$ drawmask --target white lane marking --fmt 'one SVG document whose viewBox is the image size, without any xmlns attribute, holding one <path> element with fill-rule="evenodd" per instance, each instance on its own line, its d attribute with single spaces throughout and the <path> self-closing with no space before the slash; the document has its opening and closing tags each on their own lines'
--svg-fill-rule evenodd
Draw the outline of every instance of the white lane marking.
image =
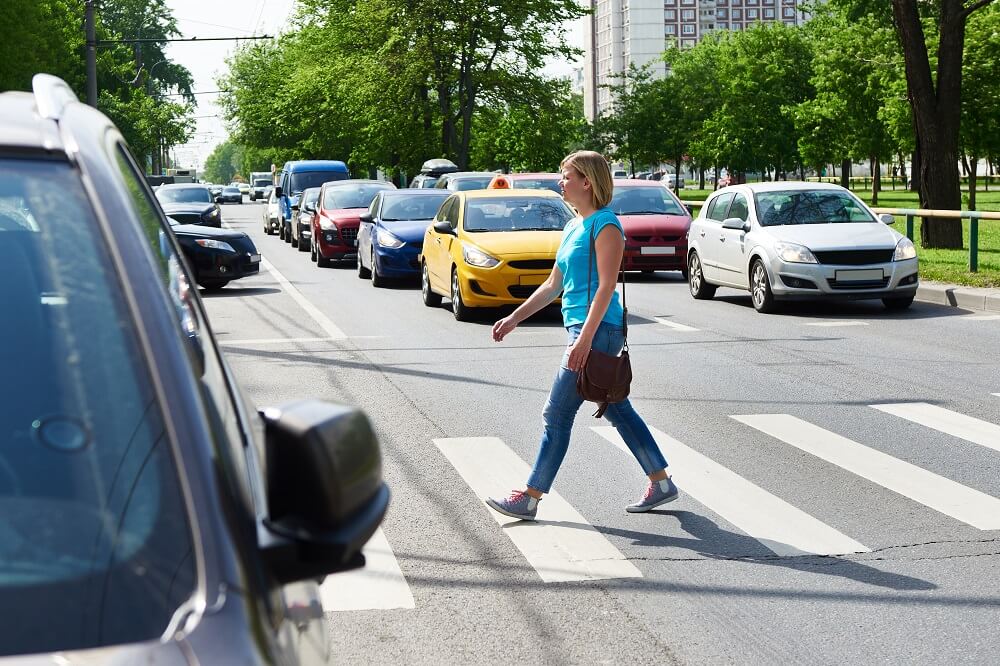
<svg viewBox="0 0 1000 666">
<path fill-rule="evenodd" d="M 838 327 L 861 326 L 869 326 L 868 322 L 853 320 L 845 320 L 843 321 L 832 321 L 814 322 L 803 324 L 807 326 L 824 327 Z"/>
<path fill-rule="evenodd" d="M 551 492 L 542 499 L 538 508 L 539 522 L 520 521 L 504 516 L 483 505 L 483 509 L 492 516 L 545 583 L 624 578 L 642 578 L 641 572 L 557 492 Z M 487 497 L 506 496 L 512 488 L 523 487 L 531 470 L 501 439 L 493 437 L 435 438 L 435 444 L 481 501 Z"/>
<path fill-rule="evenodd" d="M 649 428 L 668 459 L 681 492 L 689 494 L 698 502 L 716 513 L 778 555 L 793 556 L 809 554 L 830 555 L 870 552 L 869 548 L 792 505 L 762 489 L 734 472 L 654 428 Z M 628 447 L 613 427 L 591 427 L 594 431 L 626 453 L 630 453 Z"/>
<path fill-rule="evenodd" d="M 995 314 L 993 315 L 969 315 L 961 317 L 962 320 L 981 321 L 991 321 L 1000 320 L 1000 315 Z"/>
<path fill-rule="evenodd" d="M 219 340 L 219 344 L 232 346 L 241 345 L 249 346 L 267 344 L 299 343 L 326 342 L 337 340 L 338 338 L 307 337 L 303 338 L 281 338 L 229 340 L 225 339 Z"/>
<path fill-rule="evenodd" d="M 653 317 L 657 322 L 674 330 L 680 332 L 695 332 L 701 330 L 696 328 L 689 326 L 673 322 L 663 317 L 658 317 Z"/>
<path fill-rule="evenodd" d="M 327 576 L 320 587 L 321 602 L 325 612 L 381 609 L 413 609 L 415 605 L 413 596 L 383 531 L 380 527 L 362 550 L 367 562 L 364 568 Z"/>
<path fill-rule="evenodd" d="M 988 495 L 863 445 L 787 414 L 731 415 L 730 417 L 866 479 L 960 521 L 982 530 L 1000 529 L 1000 499 Z"/>
<path fill-rule="evenodd" d="M 958 438 L 996 450 L 1000 452 L 1000 425 L 991 423 L 926 403 L 908 403 L 874 404 L 869 406 L 875 409 L 919 424 Z"/>
<path fill-rule="evenodd" d="M 992 393 L 992 395 L 999 397 L 1000 397 L 1000 393 Z"/>
<path fill-rule="evenodd" d="M 337 339 L 343 339 L 347 338 L 345 333 L 307 299 L 272 265 L 265 259 L 261 258 L 261 264 L 279 283 L 282 287 L 313 319 L 327 333 L 330 338 Z"/>
</svg>

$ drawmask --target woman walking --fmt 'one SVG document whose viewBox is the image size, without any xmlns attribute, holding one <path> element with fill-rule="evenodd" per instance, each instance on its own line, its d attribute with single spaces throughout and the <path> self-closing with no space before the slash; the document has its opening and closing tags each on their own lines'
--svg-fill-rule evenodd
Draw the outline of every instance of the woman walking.
<svg viewBox="0 0 1000 666">
<path fill-rule="evenodd" d="M 563 198 L 580 213 L 564 230 L 555 265 L 548 279 L 509 316 L 495 322 L 492 332 L 494 341 L 500 342 L 523 321 L 550 303 L 562 291 L 562 318 L 568 333 L 568 343 L 543 412 L 544 426 L 540 449 L 525 490 L 516 490 L 504 499 L 489 498 L 486 504 L 500 513 L 524 520 L 535 520 L 539 501 L 551 486 L 568 448 L 573 422 L 583 401 L 577 392 L 577 377 L 592 349 L 613 355 L 620 354 L 624 344 L 623 309 L 615 288 L 624 250 L 624 231 L 619 220 L 608 207 L 612 197 L 613 186 L 608 163 L 598 152 L 578 151 L 567 156 L 561 163 Z M 626 507 L 627 512 L 644 512 L 677 498 L 678 490 L 666 471 L 667 464 L 648 428 L 629 401 L 608 404 L 605 416 L 617 430 L 649 478 L 649 486 L 640 501 Z M 595 240 L 592 260 L 590 239 L 593 233 Z M 592 282 L 591 272 L 596 272 L 596 291 Z"/>
</svg>

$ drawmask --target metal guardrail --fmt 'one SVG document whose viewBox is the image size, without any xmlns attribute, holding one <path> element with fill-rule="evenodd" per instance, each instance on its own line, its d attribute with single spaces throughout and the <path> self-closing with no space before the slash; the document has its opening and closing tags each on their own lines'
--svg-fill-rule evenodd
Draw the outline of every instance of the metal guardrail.
<svg viewBox="0 0 1000 666">
<path fill-rule="evenodd" d="M 978 272 L 978 220 L 1000 220 L 1000 212 L 980 211 L 964 211 L 921 209 L 888 208 L 876 207 L 871 209 L 877 214 L 889 214 L 895 216 L 906 216 L 906 235 L 912 242 L 914 235 L 914 218 L 918 216 L 923 217 L 951 218 L 970 219 L 970 245 L 969 268 L 970 272 Z M 682 200 L 681 203 L 690 209 L 702 207 L 705 201 Z"/>
</svg>

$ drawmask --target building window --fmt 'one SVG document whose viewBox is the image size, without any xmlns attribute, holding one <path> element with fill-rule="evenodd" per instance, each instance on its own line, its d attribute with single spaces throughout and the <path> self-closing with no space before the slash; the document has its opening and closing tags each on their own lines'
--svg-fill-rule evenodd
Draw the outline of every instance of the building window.
<svg viewBox="0 0 1000 666">
<path fill-rule="evenodd" d="M 723 30 L 727 30 L 729 26 L 727 22 L 723 21 L 722 21 L 718 23 L 717 24 L 718 29 Z"/>
<path fill-rule="evenodd" d="M 785 7 L 783 10 L 783 16 L 787 18 L 794 18 L 795 14 L 794 12 L 794 8 L 790 7 Z"/>
<path fill-rule="evenodd" d="M 692 39 L 685 39 L 683 40 L 682 41 L 682 48 L 692 48 L 696 45 L 696 40 Z"/>
<path fill-rule="evenodd" d="M 742 20 L 742 10 L 740 9 L 733 9 L 732 12 L 732 18 L 735 20 Z"/>
<path fill-rule="evenodd" d="M 682 19 L 686 21 L 694 20 L 694 10 L 686 9 L 681 11 L 681 15 Z"/>
<path fill-rule="evenodd" d="M 676 4 L 676 0 L 664 0 L 664 6 L 675 6 Z"/>
<path fill-rule="evenodd" d="M 676 21 L 676 9 L 669 9 L 665 11 L 665 20 L 670 21 Z"/>
<path fill-rule="evenodd" d="M 775 19 L 775 12 L 773 8 L 764 8 L 763 15 L 765 19 Z"/>
<path fill-rule="evenodd" d="M 676 26 L 674 25 L 666 25 L 665 28 L 665 34 L 668 35 L 676 35 Z"/>
<path fill-rule="evenodd" d="M 755 8 L 747 9 L 746 14 L 748 20 L 754 20 L 758 18 L 758 10 Z"/>
<path fill-rule="evenodd" d="M 691 6 L 695 5 L 696 0 L 681 0 L 681 4 L 684 6 Z"/>
<path fill-rule="evenodd" d="M 726 9 L 720 9 L 718 10 L 717 11 L 717 17 L 723 19 L 728 19 L 728 10 Z"/>
<path fill-rule="evenodd" d="M 695 26 L 692 24 L 686 24 L 682 26 L 682 35 L 695 35 Z"/>
</svg>

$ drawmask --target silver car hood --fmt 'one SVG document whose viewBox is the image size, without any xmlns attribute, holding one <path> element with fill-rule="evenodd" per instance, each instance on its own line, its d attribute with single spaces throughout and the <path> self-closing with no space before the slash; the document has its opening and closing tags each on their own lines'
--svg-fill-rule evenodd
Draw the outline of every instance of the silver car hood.
<svg viewBox="0 0 1000 666">
<path fill-rule="evenodd" d="M 829 250 L 894 248 L 902 235 L 880 222 L 871 223 L 839 223 L 771 226 L 760 228 L 766 234 L 776 241 L 785 241 L 803 245 L 812 250 Z"/>
</svg>

